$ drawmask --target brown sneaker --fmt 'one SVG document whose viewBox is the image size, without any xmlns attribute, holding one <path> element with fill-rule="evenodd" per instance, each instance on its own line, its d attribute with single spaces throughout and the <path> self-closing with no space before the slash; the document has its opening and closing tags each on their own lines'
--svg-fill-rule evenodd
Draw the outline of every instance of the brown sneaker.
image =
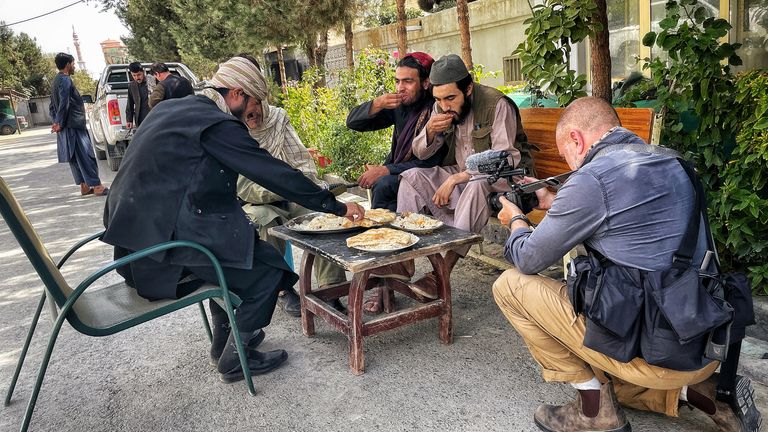
<svg viewBox="0 0 768 432">
<path fill-rule="evenodd" d="M 749 379 L 745 377 L 737 375 L 733 391 L 719 394 L 724 401 L 718 400 L 716 390 L 720 374 L 716 373 L 703 382 L 689 386 L 689 392 L 692 390 L 714 401 L 715 414 L 708 414 L 722 432 L 759 432 L 762 421 L 761 415 L 757 410 L 754 400 L 754 390 Z"/>
<path fill-rule="evenodd" d="M 584 415 L 582 408 L 581 395 L 577 394 L 576 399 L 569 404 L 561 406 L 545 405 L 539 406 L 534 415 L 535 424 L 542 430 L 549 432 L 577 432 L 581 431 L 628 432 L 632 430 L 630 425 L 618 402 L 614 392 L 612 382 L 602 385 L 600 392 L 600 407 L 597 415 L 591 418 Z"/>
<path fill-rule="evenodd" d="M 410 260 L 406 262 L 402 262 L 384 266 L 373 270 L 370 277 L 382 278 L 392 278 L 409 282 L 415 271 L 415 266 L 413 260 Z"/>
</svg>

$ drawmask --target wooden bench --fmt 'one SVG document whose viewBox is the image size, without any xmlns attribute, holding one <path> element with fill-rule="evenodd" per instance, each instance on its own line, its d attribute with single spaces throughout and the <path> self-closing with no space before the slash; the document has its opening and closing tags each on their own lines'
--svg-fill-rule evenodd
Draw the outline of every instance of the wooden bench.
<svg viewBox="0 0 768 432">
<path fill-rule="evenodd" d="M 521 121 L 529 141 L 540 150 L 532 152 L 537 177 L 541 179 L 561 174 L 571 170 L 558 151 L 555 136 L 556 126 L 564 108 L 528 108 L 520 109 Z M 651 108 L 617 108 L 616 110 L 622 125 L 636 134 L 646 142 L 651 141 L 654 113 Z M 492 217 L 483 233 L 486 240 L 503 244 L 509 234 L 508 228 L 502 226 L 498 219 Z M 546 211 L 534 210 L 528 214 L 529 219 L 535 223 L 539 224 L 546 214 Z M 574 253 L 572 250 L 563 260 L 564 266 Z"/>
<path fill-rule="evenodd" d="M 529 108 L 520 110 L 523 127 L 530 143 L 538 147 L 539 151 L 532 151 L 537 178 L 545 178 L 561 174 L 571 170 L 565 161 L 559 154 L 556 143 L 555 134 L 557 123 L 563 111 L 563 108 Z M 653 110 L 649 108 L 617 108 L 616 110 L 623 127 L 635 133 L 646 142 L 650 142 L 654 116 Z M 538 224 L 547 212 L 535 210 L 529 214 L 529 218 Z"/>
</svg>

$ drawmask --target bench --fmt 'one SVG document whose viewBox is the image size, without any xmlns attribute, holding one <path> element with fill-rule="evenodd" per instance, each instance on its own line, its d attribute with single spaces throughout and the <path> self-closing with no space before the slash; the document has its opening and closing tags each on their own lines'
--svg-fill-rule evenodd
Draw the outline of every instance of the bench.
<svg viewBox="0 0 768 432">
<path fill-rule="evenodd" d="M 561 174 L 571 170 L 565 161 L 559 154 L 556 143 L 555 132 L 557 123 L 564 108 L 529 108 L 527 109 L 519 109 L 524 130 L 528 138 L 528 142 L 538 147 L 538 151 L 532 151 L 537 178 L 545 178 Z M 654 116 L 653 110 L 649 108 L 617 108 L 616 110 L 623 127 L 635 133 L 646 142 L 650 142 Z M 538 223 L 542 220 L 546 212 L 535 210 L 528 216 L 533 222 Z"/>
<path fill-rule="evenodd" d="M 521 121 L 529 142 L 539 149 L 532 152 L 537 178 L 545 178 L 561 174 L 571 170 L 558 151 L 555 136 L 556 126 L 564 108 L 528 108 L 520 110 Z M 654 113 L 651 108 L 617 108 L 616 110 L 622 125 L 647 142 L 651 141 Z M 504 244 L 509 235 L 509 230 L 499 222 L 497 218 L 491 218 L 483 233 L 485 239 L 498 244 Z M 534 210 L 528 214 L 529 219 L 535 223 L 539 224 L 546 214 L 546 211 Z M 570 258 L 571 254 L 564 256 L 564 263 Z"/>
</svg>

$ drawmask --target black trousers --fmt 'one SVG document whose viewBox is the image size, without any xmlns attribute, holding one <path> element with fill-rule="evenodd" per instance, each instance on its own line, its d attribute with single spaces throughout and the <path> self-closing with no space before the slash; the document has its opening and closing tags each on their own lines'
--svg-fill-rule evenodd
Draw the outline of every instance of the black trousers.
<svg viewBox="0 0 768 432">
<path fill-rule="evenodd" d="M 399 175 L 386 175 L 379 178 L 374 184 L 372 190 L 372 208 L 383 208 L 393 211 L 397 211 L 397 198 L 400 180 Z"/>
<path fill-rule="evenodd" d="M 251 269 L 241 269 L 229 267 L 221 267 L 229 290 L 239 296 L 242 302 L 236 311 L 236 322 L 240 331 L 249 332 L 265 327 L 270 323 L 276 304 L 279 291 L 293 286 L 298 280 L 298 276 L 288 267 L 280 253 L 271 245 L 257 238 L 255 242 L 253 262 Z M 215 270 L 212 266 L 181 266 L 158 262 L 149 258 L 144 258 L 134 262 L 128 267 L 123 267 L 117 270 L 126 280 L 127 284 L 136 288 L 141 296 L 151 300 L 183 297 L 198 288 L 202 281 L 218 285 L 218 280 Z M 127 255 L 130 251 L 115 246 L 115 259 Z M 200 279 L 196 282 L 177 283 L 190 274 Z"/>
</svg>

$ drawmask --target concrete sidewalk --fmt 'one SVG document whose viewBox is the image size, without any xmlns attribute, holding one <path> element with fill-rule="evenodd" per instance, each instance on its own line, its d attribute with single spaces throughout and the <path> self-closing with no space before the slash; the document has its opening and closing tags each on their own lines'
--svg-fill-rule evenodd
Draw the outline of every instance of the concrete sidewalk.
<svg viewBox="0 0 768 432">
<path fill-rule="evenodd" d="M 287 364 L 273 373 L 255 378 L 258 395 L 250 398 L 243 383 L 224 385 L 208 363 L 208 342 L 196 308 L 190 308 L 111 337 L 93 338 L 80 335 L 66 324 L 58 341 L 30 428 L 34 431 L 212 431 L 258 430 L 277 431 L 535 431 L 531 416 L 539 403 L 566 403 L 575 396 L 571 386 L 545 383 L 521 339 L 506 321 L 491 298 L 490 287 L 501 271 L 472 260 L 463 260 L 453 274 L 454 344 L 441 346 L 435 319 L 365 339 L 366 374 L 354 377 L 348 370 L 347 339 L 319 321 L 315 338 L 303 337 L 299 320 L 276 310 L 263 349 L 286 348 L 291 356 Z M 104 198 L 80 196 L 66 165 L 56 164 L 54 136 L 42 133 L 0 142 L 0 174 L 10 185 L 55 260 L 77 240 L 100 230 Z M 4 223 L 0 225 L 0 389 L 7 388 L 41 288 L 34 272 Z M 45 310 L 11 405 L 0 410 L 0 431 L 18 430 L 51 325 L 49 312 Z M 627 409 L 634 431 L 716 431 L 714 424 L 700 412 L 683 410 L 678 419 Z M 111 259 L 111 249 L 95 245 L 84 248 L 63 270 L 68 282 L 74 283 Z M 768 387 L 756 384 L 758 404 L 768 414 Z M 99 162 L 105 185 L 111 182 L 112 174 Z M 97 288 L 118 280 L 115 275 L 109 275 Z M 426 262 L 419 262 L 419 271 L 426 271 Z"/>
</svg>

